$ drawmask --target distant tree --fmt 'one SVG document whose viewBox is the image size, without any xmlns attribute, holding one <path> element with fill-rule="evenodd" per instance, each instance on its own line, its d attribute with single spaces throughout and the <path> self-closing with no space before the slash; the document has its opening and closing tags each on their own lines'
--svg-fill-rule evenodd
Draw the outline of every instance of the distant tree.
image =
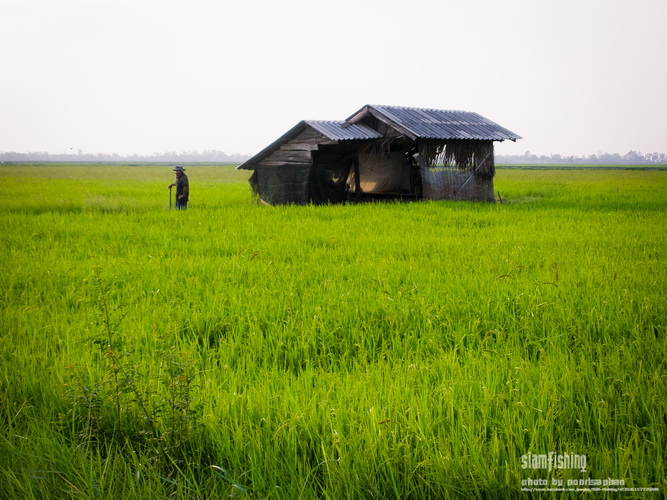
<svg viewBox="0 0 667 500">
<path fill-rule="evenodd" d="M 631 150 L 622 157 L 623 161 L 629 164 L 643 163 L 644 158 L 641 154 L 640 152 L 636 152 L 636 151 Z"/>
</svg>

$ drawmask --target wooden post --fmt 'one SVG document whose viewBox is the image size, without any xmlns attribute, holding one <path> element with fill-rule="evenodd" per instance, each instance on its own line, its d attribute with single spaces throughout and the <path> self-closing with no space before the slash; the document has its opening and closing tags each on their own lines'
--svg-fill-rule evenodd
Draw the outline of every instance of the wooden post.
<svg viewBox="0 0 667 500">
<path fill-rule="evenodd" d="M 355 187 L 355 198 L 360 201 L 361 197 L 361 190 L 360 177 L 359 158 L 357 153 L 354 159 L 353 165 L 354 169 Z"/>
</svg>

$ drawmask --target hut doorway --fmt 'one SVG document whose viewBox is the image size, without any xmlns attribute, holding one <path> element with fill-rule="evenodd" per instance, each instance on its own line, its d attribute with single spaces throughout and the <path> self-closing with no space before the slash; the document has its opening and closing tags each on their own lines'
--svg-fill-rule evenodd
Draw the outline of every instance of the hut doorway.
<svg viewBox="0 0 667 500">
<path fill-rule="evenodd" d="M 347 180 L 351 172 L 355 154 L 350 152 L 328 151 L 314 151 L 312 155 L 312 167 L 310 173 L 310 199 L 313 204 L 331 204 L 344 203 L 347 199 Z"/>
<path fill-rule="evenodd" d="M 357 165 L 351 170 L 347 180 L 350 192 L 356 195 L 368 195 L 381 198 L 412 196 L 417 194 L 416 185 L 411 164 L 407 161 L 405 153 L 401 151 L 392 151 L 387 153 L 367 152 L 359 152 Z"/>
</svg>

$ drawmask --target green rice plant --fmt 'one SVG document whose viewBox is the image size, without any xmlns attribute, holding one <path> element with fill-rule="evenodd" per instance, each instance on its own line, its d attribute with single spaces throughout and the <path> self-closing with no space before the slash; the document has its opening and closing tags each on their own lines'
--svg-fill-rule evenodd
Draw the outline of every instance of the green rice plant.
<svg viewBox="0 0 667 500">
<path fill-rule="evenodd" d="M 623 479 L 626 487 L 665 490 L 666 363 L 666 286 L 664 214 L 667 208 L 667 175 L 658 171 L 497 171 L 496 184 L 504 203 L 435 202 L 344 206 L 266 207 L 253 202 L 244 173 L 229 167 L 188 167 L 193 193 L 187 212 L 169 211 L 170 168 L 158 166 L 58 166 L 0 166 L 9 193 L 2 208 L 1 333 L 0 338 L 0 496 L 8 498 L 201 498 L 232 497 L 287 498 L 520 498 L 528 481 Z M 552 453 L 586 455 L 587 469 L 523 467 L 526 456 Z M 100 319 L 100 296 L 105 296 L 110 320 Z M 655 497 L 656 492 L 624 492 L 628 498 Z M 612 498 L 616 492 L 568 493 Z"/>
</svg>

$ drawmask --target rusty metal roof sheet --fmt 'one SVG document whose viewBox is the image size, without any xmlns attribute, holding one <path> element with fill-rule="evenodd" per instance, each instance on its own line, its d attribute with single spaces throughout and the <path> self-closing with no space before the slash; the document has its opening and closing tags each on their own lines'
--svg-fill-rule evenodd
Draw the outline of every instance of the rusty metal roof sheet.
<svg viewBox="0 0 667 500">
<path fill-rule="evenodd" d="M 356 119 L 352 123 L 369 113 L 406 133 L 414 138 L 487 140 L 498 141 L 521 139 L 521 136 L 474 112 L 377 105 L 368 105 L 358 112 L 351 116 L 348 120 Z"/>
<path fill-rule="evenodd" d="M 376 139 L 383 137 L 380 133 L 363 124 L 354 124 L 343 127 L 347 123 L 343 121 L 330 121 L 308 120 L 304 122 L 309 125 L 330 139 L 335 140 L 353 140 Z"/>
</svg>

